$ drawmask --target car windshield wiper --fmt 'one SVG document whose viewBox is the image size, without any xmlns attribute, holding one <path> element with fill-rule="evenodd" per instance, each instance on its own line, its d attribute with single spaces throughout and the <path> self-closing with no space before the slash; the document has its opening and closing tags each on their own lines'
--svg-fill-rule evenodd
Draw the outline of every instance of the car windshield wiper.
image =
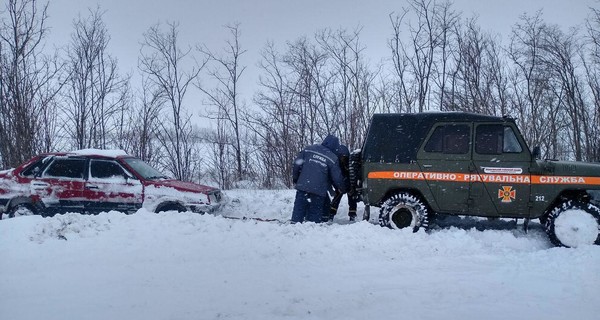
<svg viewBox="0 0 600 320">
<path fill-rule="evenodd" d="M 159 179 L 163 178 L 164 179 L 168 179 L 169 177 L 162 175 L 158 175 L 156 176 L 152 176 L 145 178 L 149 180 Z"/>
</svg>

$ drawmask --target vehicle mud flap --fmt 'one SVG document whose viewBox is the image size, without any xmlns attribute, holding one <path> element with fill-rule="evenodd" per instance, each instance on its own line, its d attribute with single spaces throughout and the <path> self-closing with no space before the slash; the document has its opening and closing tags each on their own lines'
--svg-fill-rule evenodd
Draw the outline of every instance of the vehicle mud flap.
<svg viewBox="0 0 600 320">
<path fill-rule="evenodd" d="M 363 221 L 369 221 L 370 219 L 370 207 L 369 205 L 365 205 L 364 207 L 363 216 Z"/>
<path fill-rule="evenodd" d="M 523 222 L 523 230 L 527 235 L 529 228 L 529 226 L 530 218 L 525 218 Z"/>
</svg>

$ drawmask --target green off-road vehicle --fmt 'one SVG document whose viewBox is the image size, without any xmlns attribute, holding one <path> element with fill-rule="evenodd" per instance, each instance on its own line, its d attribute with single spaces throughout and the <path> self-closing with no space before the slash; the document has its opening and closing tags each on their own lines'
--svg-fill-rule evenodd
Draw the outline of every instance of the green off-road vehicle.
<svg viewBox="0 0 600 320">
<path fill-rule="evenodd" d="M 495 218 L 511 218 L 524 219 L 526 228 L 530 219 L 539 219 L 553 243 L 560 246 L 575 247 L 586 244 L 600 244 L 600 164 L 547 160 L 539 161 L 539 148 L 529 149 L 513 119 L 467 113 L 452 112 L 447 113 L 393 114 L 377 114 L 373 116 L 362 150 L 353 152 L 351 159 L 351 180 L 355 193 L 365 204 L 365 219 L 369 219 L 370 206 L 380 207 L 379 225 L 396 229 L 411 228 L 415 231 L 428 227 L 430 218 L 437 213 Z"/>
</svg>

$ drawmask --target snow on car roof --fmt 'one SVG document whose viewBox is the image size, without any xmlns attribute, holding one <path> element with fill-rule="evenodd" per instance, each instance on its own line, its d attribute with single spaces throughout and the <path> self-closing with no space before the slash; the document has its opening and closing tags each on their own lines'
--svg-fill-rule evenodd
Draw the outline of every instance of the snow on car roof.
<svg viewBox="0 0 600 320">
<path fill-rule="evenodd" d="M 70 151 L 69 153 L 88 156 L 89 155 L 96 155 L 100 156 L 111 157 L 126 156 L 127 154 L 124 150 L 114 149 L 82 149 L 78 150 Z"/>
</svg>

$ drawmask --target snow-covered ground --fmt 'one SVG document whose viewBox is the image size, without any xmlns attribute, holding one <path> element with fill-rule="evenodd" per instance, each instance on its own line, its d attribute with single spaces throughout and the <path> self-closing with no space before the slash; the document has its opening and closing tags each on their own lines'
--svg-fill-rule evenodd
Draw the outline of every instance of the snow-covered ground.
<svg viewBox="0 0 600 320">
<path fill-rule="evenodd" d="M 530 232 L 526 234 L 511 222 L 448 218 L 430 233 L 388 230 L 375 225 L 376 213 L 370 222 L 347 223 L 347 206 L 343 206 L 333 224 L 296 224 L 230 219 L 220 216 L 173 212 L 157 214 L 142 210 L 132 216 L 114 212 L 91 216 L 69 214 L 46 218 L 32 216 L 0 220 L 0 319 L 102 319 L 462 319 L 600 319 L 600 246 L 587 246 L 575 249 L 554 248 L 537 223 L 532 223 Z M 227 192 L 230 202 L 220 214 L 227 216 L 288 220 L 291 214 L 294 192 L 290 190 L 276 191 L 236 190 Z"/>
</svg>

